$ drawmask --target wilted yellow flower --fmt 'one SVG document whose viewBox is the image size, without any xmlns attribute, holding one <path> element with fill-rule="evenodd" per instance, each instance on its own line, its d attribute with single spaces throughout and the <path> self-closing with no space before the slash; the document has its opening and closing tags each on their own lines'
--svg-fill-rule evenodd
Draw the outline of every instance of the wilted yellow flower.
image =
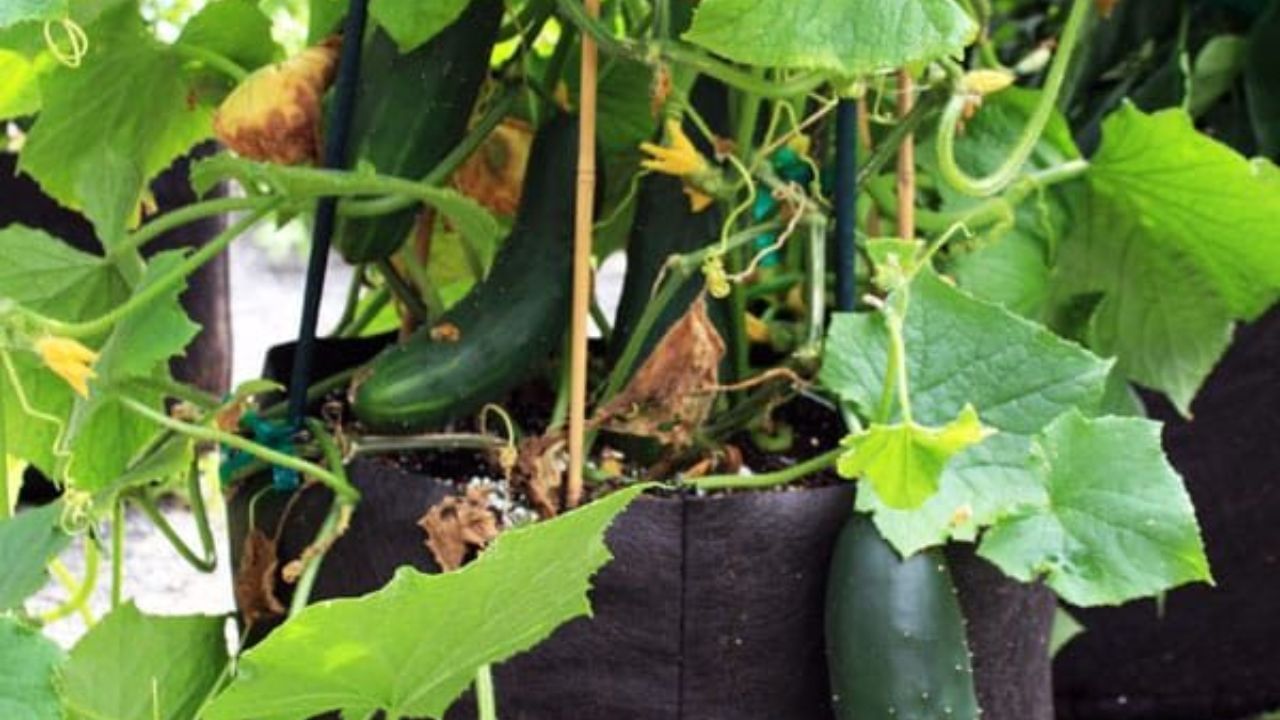
<svg viewBox="0 0 1280 720">
<path fill-rule="evenodd" d="M 982 96 L 993 94 L 1010 86 L 1014 81 L 1016 75 L 1005 70 L 985 69 L 980 69 L 967 72 L 962 79 L 962 87 L 966 92 Z"/>
<path fill-rule="evenodd" d="M 705 259 L 701 268 L 705 281 L 707 290 L 713 298 L 722 299 L 728 296 L 731 292 L 732 286 L 725 269 L 722 256 L 713 253 Z"/>
<path fill-rule="evenodd" d="M 88 397 L 88 380 L 97 376 L 92 367 L 99 355 L 74 339 L 54 336 L 47 336 L 35 341 L 35 348 L 45 365 L 62 378 L 82 397 Z"/>
<path fill-rule="evenodd" d="M 679 121 L 675 119 L 668 119 L 665 126 L 669 144 L 664 146 L 642 141 L 640 150 L 651 157 L 642 161 L 641 165 L 646 169 L 680 177 L 686 177 L 706 171 L 708 167 L 707 161 L 697 150 L 693 143 L 684 132 Z"/>
<path fill-rule="evenodd" d="M 284 164 L 297 164 L 312 161 L 319 156 L 321 100 L 335 73 L 340 42 L 334 37 L 320 45 L 312 47 L 285 61 L 258 69 L 242 81 L 221 104 L 214 117 L 214 130 L 219 140 L 239 154 L 247 158 Z"/>
</svg>

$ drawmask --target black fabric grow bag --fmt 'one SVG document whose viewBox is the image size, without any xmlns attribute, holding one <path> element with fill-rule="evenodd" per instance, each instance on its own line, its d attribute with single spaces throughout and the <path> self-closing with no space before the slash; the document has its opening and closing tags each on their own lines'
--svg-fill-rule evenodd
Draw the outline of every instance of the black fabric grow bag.
<svg viewBox="0 0 1280 720">
<path fill-rule="evenodd" d="M 838 486 L 705 497 L 641 497 L 615 522 L 606 539 L 616 558 L 596 576 L 592 596 L 595 617 L 573 620 L 536 648 L 494 668 L 500 715 L 504 720 L 830 720 L 822 617 L 827 567 L 836 537 L 853 505 L 853 486 Z M 952 552 L 953 573 L 967 614 L 979 693 L 988 720 L 1050 720 L 1052 713 L 1047 639 L 1055 601 L 1043 588 L 1014 583 L 969 551 Z M 347 472 L 364 496 L 348 531 L 329 550 L 312 593 L 315 599 L 363 594 L 381 587 L 405 563 L 427 572 L 436 571 L 415 521 L 454 487 L 375 458 L 353 461 Z M 279 550 L 282 561 L 294 557 L 310 542 L 330 505 L 328 491 L 316 487 L 295 502 L 283 526 Z M 249 497 L 268 479 L 260 477 L 235 491 L 229 504 L 233 564 L 239 565 Z M 340 357 L 354 363 L 374 353 L 377 344 L 326 341 L 317 356 L 319 376 L 337 370 Z M 271 534 L 287 498 L 268 494 L 257 502 L 257 526 Z M 451 710 L 449 720 L 475 717 L 469 696 Z M 269 366 L 285 367 L 290 348 L 273 350 Z M 250 641 L 257 642 L 270 628 L 256 626 Z"/>
<path fill-rule="evenodd" d="M 1143 600 L 1117 608 L 1075 611 L 1088 631 L 1064 648 L 1055 665 L 1059 717 L 1069 720 L 1230 720 L 1280 708 L 1280 309 L 1274 309 L 1259 322 L 1240 328 L 1230 349 L 1192 406 L 1194 420 L 1182 420 L 1162 399 L 1147 397 L 1149 414 L 1168 423 L 1163 439 L 1174 466 L 1183 474 L 1197 510 L 1217 586 L 1193 585 L 1169 593 L 1161 616 L 1154 602 Z"/>
</svg>

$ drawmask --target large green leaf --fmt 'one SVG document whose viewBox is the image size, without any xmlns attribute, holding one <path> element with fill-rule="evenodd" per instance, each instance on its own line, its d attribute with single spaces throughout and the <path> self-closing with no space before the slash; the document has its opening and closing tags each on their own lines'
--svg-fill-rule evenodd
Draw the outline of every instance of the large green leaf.
<svg viewBox="0 0 1280 720">
<path fill-rule="evenodd" d="M 95 317 L 124 301 L 129 295 L 129 288 L 115 265 L 73 248 L 40 231 L 15 224 L 0 231 L 0 293 L 27 308 L 61 320 L 74 321 Z M 69 385 L 51 372 L 33 352 L 20 351 L 8 353 L 14 372 L 11 377 L 6 368 L 0 368 L 0 393 L 3 397 L 4 427 L 7 451 L 27 461 L 51 476 L 56 468 L 54 446 L 77 401 Z M 127 418 L 128 426 L 117 426 L 114 420 L 101 425 L 112 434 L 95 452 L 106 458 L 117 453 L 131 452 L 137 445 L 123 446 L 110 441 L 120 439 L 120 431 L 138 425 L 134 418 Z M 123 323 L 126 333 L 140 340 L 153 334 L 146 324 L 165 316 L 146 313 Z M 135 333 L 127 330 L 141 323 L 144 327 Z M 128 356 L 129 348 L 114 353 Z M 34 413 L 25 412 L 23 399 Z M 146 354 L 145 345 L 136 349 Z"/>
<path fill-rule="evenodd" d="M 1114 355 L 1127 378 L 1164 392 L 1186 413 L 1194 394 L 1228 345 L 1233 319 L 1254 319 L 1280 296 L 1280 184 L 1266 180 L 1255 164 L 1195 130 L 1186 114 L 1176 109 L 1149 115 L 1126 105 L 1104 123 L 1104 139 L 1089 171 L 1089 190 L 1065 244 L 1058 274 L 1059 294 L 1105 293 L 1089 328 L 1089 344 L 1103 354 Z"/>
<path fill-rule="evenodd" d="M 36 509 L 23 511 L 6 520 L 0 520 L 0 612 L 19 607 L 29 596 L 39 590 L 47 581 L 46 564 L 66 547 L 71 537 L 60 530 L 58 523 L 63 506 L 59 502 Z"/>
<path fill-rule="evenodd" d="M 954 0 L 812 0 L 803 3 L 792 0 L 701 0 L 692 26 L 683 38 L 735 61 L 767 67 L 827 70 L 847 77 L 959 55 L 976 36 L 978 26 Z"/>
<path fill-rule="evenodd" d="M 104 263 L 101 257 L 82 252 L 40 230 L 14 224 L 0 230 L 0 296 L 12 300 L 29 309 L 60 320 L 79 320 L 101 312 L 122 301 L 128 294 L 128 286 L 114 266 Z"/>
<path fill-rule="evenodd" d="M 133 217 L 149 180 L 211 131 L 211 109 L 190 102 L 193 88 L 182 71 L 182 61 L 173 49 L 156 41 L 144 27 L 135 6 L 125 5 L 105 13 L 86 30 L 92 41 L 80 68 L 61 67 L 40 80 L 43 108 L 20 155 L 19 169 L 31 174 L 49 195 L 68 207 L 85 210 L 104 242 L 122 236 L 121 221 Z M 140 101 L 140 89 L 145 89 L 145 102 Z"/>
<path fill-rule="evenodd" d="M 889 508 L 869 485 L 859 489 L 858 507 L 873 512 L 877 527 L 901 553 L 910 554 L 953 537 L 972 538 L 977 528 L 989 524 L 1005 509 L 1040 497 L 1043 491 L 1027 470 L 1029 438 L 1063 412 L 1076 406 L 1093 412 L 1102 396 L 1110 363 L 999 306 L 976 299 L 923 270 L 914 281 L 904 328 L 913 418 L 920 423 L 937 426 L 949 423 L 970 403 L 985 423 L 1000 433 L 956 455 L 943 471 L 938 492 L 913 511 Z M 829 329 L 820 382 L 869 415 L 877 405 L 884 379 L 889 336 L 881 314 L 836 314 Z"/>
<path fill-rule="evenodd" d="M 0 5 L 0 28 L 16 24 L 21 22 L 57 20 L 68 15 L 68 0 L 5 0 Z"/>
<path fill-rule="evenodd" d="M 1280 186 L 1262 179 L 1252 164 L 1234 150 L 1198 132 L 1184 112 L 1174 109 L 1148 115 L 1127 104 L 1105 121 L 1103 142 L 1093 160 L 1088 177 L 1093 191 L 1120 204 L 1151 231 L 1149 241 L 1202 275 L 1229 311 L 1245 319 L 1255 319 L 1274 302 L 1280 289 Z"/>
<path fill-rule="evenodd" d="M 167 375 L 167 363 L 170 358 L 180 355 L 201 328 L 189 319 L 181 305 L 179 297 L 187 286 L 184 281 L 175 285 L 117 324 L 102 349 L 95 367 L 99 377 L 95 384 L 106 386 L 132 378 L 150 376 L 158 372 Z M 183 259 L 183 251 L 169 251 L 154 256 L 149 261 L 143 277 L 134 290 L 135 294 L 151 291 L 163 277 L 173 272 Z"/>
<path fill-rule="evenodd" d="M 370 16 L 381 25 L 396 42 L 401 52 L 408 52 L 428 41 L 455 21 L 471 0 L 433 0 L 427 3 L 416 0 L 371 0 L 369 7 Z"/>
<path fill-rule="evenodd" d="M 909 309 L 903 326 L 914 419 L 927 425 L 942 425 L 957 417 L 968 403 L 973 405 L 984 422 L 1001 431 L 1027 435 L 1034 434 L 1069 407 L 1094 408 L 1100 397 L 1110 363 L 997 305 L 976 299 L 927 271 L 921 271 L 912 284 Z M 845 313 L 834 317 L 820 378 L 822 383 L 869 414 L 880 398 L 887 355 L 888 334 L 880 313 Z"/>
<path fill-rule="evenodd" d="M 1110 417 L 1091 419 L 1073 411 L 1056 420 L 1034 441 L 1035 471 L 1046 492 L 1044 502 L 1025 506 L 1000 518 L 985 534 L 978 552 L 1013 577 L 1028 582 L 1041 578 L 1065 600 L 1081 606 L 1115 604 L 1158 593 L 1189 582 L 1212 580 L 1191 501 L 1178 475 L 1162 453 L 1159 423 L 1143 419 Z"/>
<path fill-rule="evenodd" d="M 178 42 L 214 51 L 232 60 L 246 69 L 251 70 L 271 62 L 276 58 L 280 51 L 271 34 L 271 22 L 253 0 L 216 0 L 206 5 L 184 25 Z"/>
<path fill-rule="evenodd" d="M 239 675 L 208 707 L 205 720 L 240 720 L 247 717 L 307 716 L 341 708 L 350 717 L 364 717 L 379 707 L 390 717 L 440 717 L 472 680 L 480 665 L 500 662 L 539 643 L 563 623 L 591 612 L 587 596 L 591 576 L 611 558 L 602 536 L 611 522 L 644 487 L 634 485 L 556 519 L 505 532 L 478 560 L 455 572 L 428 576 L 406 567 L 385 587 L 365 597 L 321 602 L 310 606 L 242 656 Z"/>
<path fill-rule="evenodd" d="M 54 686 L 54 677 L 63 654 L 58 646 L 33 629 L 12 618 L 0 616 L 0 668 L 4 669 L 0 674 L 0 717 L 25 720 L 62 720 L 60 703 Z"/>
<path fill-rule="evenodd" d="M 59 687 L 69 720 L 191 720 L 228 662 L 224 632 L 225 618 L 218 616 L 146 616 L 131 603 L 125 603 L 103 618 L 75 645 L 63 670 Z"/>
</svg>

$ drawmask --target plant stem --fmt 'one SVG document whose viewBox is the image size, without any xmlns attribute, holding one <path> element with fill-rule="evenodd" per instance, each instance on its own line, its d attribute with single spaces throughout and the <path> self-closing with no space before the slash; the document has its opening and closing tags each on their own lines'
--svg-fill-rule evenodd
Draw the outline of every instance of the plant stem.
<svg viewBox="0 0 1280 720">
<path fill-rule="evenodd" d="M 353 269 L 352 278 L 347 290 L 342 313 L 335 326 L 333 335 L 341 336 L 343 331 L 353 322 L 358 307 L 362 287 L 364 283 L 365 263 L 359 263 Z"/>
<path fill-rule="evenodd" d="M 389 260 L 385 258 L 377 261 L 377 266 L 389 290 L 405 307 L 416 324 L 420 325 L 426 322 L 430 318 L 430 314 L 420 298 L 414 290 L 400 275 Z"/>
<path fill-rule="evenodd" d="M 100 561 L 100 553 L 95 540 L 88 533 L 84 537 L 84 556 L 85 570 L 83 580 L 77 582 L 70 574 L 60 560 L 54 559 L 50 564 L 50 569 L 59 582 L 72 593 L 63 603 L 49 611 L 40 615 L 40 622 L 47 624 L 62 619 L 74 613 L 80 613 L 87 627 L 92 625 L 94 621 L 88 605 L 88 601 L 97 584 Z"/>
<path fill-rule="evenodd" d="M 21 488 L 10 488 L 10 477 L 7 447 L 7 433 L 4 400 L 4 393 L 0 391 L 0 520 L 6 520 L 13 516 L 13 507 L 10 502 Z"/>
<path fill-rule="evenodd" d="M 307 606 L 318 573 L 328 549 L 342 529 L 341 526 L 343 515 L 350 512 L 350 504 L 343 500 L 341 496 L 335 495 L 331 508 L 317 533 L 314 542 L 308 547 L 321 549 L 318 553 L 309 558 L 304 558 L 305 563 L 291 599 L 287 618 L 293 618 Z"/>
<path fill-rule="evenodd" d="M 124 538 L 125 504 L 122 497 L 116 497 L 112 504 L 111 535 L 112 548 L 111 553 L 112 571 L 111 606 L 113 610 L 121 604 L 123 597 L 124 571 Z"/>
<path fill-rule="evenodd" d="M 261 207 L 270 200 L 262 196 L 217 198 L 194 203 L 168 212 L 146 223 L 131 233 L 118 244 L 113 246 L 107 250 L 106 259 L 112 260 L 139 249 L 147 242 L 177 227 L 208 217 L 241 211 L 250 211 Z"/>
<path fill-rule="evenodd" d="M 917 99 L 909 113 L 894 125 L 886 136 L 872 151 L 865 164 L 858 169 L 856 182 L 859 187 L 864 185 L 873 177 L 895 156 L 903 142 L 942 102 L 943 96 L 936 93 L 926 93 Z"/>
<path fill-rule="evenodd" d="M 349 438 L 350 446 L 349 454 L 353 456 L 421 450 L 487 450 L 500 448 L 508 444 L 504 440 L 488 435 L 476 433 L 433 433 L 435 434 L 379 436 L 357 436 Z"/>
<path fill-rule="evenodd" d="M 216 547 L 206 505 L 204 500 L 201 483 L 201 475 L 198 456 L 194 459 L 188 472 L 187 484 L 188 498 L 196 525 L 199 539 L 202 547 L 212 563 L 216 564 Z"/>
<path fill-rule="evenodd" d="M 151 522 L 161 533 L 177 553 L 190 565 L 198 571 L 204 573 L 213 572 L 216 568 L 216 555 L 211 545 L 203 548 L 203 557 L 199 556 L 178 534 L 156 505 L 154 499 L 144 492 L 140 492 L 131 496 Z"/>
<path fill-rule="evenodd" d="M 341 328 L 335 333 L 336 337 L 347 338 L 359 336 L 377 316 L 390 300 L 391 295 L 389 289 L 384 285 L 373 290 L 369 295 L 365 306 L 349 325 Z"/>
<path fill-rule="evenodd" d="M 754 475 L 712 475 L 685 481 L 683 484 L 704 490 L 723 489 L 760 489 L 784 485 L 811 474 L 821 471 L 834 465 L 839 456 L 845 452 L 844 448 L 838 447 L 782 470 Z"/>
<path fill-rule="evenodd" d="M 496 703 L 491 667 L 489 664 L 484 664 L 477 671 L 475 682 L 475 691 L 477 702 L 479 720 L 497 720 Z"/>
<path fill-rule="evenodd" d="M 965 209 L 946 212 L 938 212 L 916 209 L 916 225 L 925 232 L 943 232 L 957 225 L 962 225 L 973 231 L 998 222 L 1011 220 L 1013 208 L 1024 200 L 1033 191 L 1079 178 L 1085 174 L 1090 166 L 1087 160 L 1074 159 L 1037 172 L 1030 173 L 1011 185 L 1000 195 L 992 197 Z M 895 216 L 897 211 L 893 196 L 886 183 L 881 182 L 882 178 L 876 178 L 865 186 L 869 194 L 883 212 Z"/>
<path fill-rule="evenodd" d="M 202 63 L 208 67 L 218 71 L 237 83 L 242 82 L 249 74 L 245 68 L 223 54 L 216 52 L 204 47 L 184 42 L 177 42 L 170 46 L 179 56 Z"/>
<path fill-rule="evenodd" d="M 71 323 L 56 320 L 25 311 L 28 316 L 52 332 L 67 337 L 85 337 L 95 335 L 109 329 L 117 322 L 172 290 L 179 283 L 225 249 L 228 244 L 241 235 L 279 205 L 281 201 L 275 200 L 262 205 L 228 228 L 187 258 L 168 274 L 131 296 L 128 300 L 96 318 L 87 321 Z"/>
<path fill-rule="evenodd" d="M 1026 162 L 1053 114 L 1084 19 L 1088 12 L 1091 0 L 1074 0 L 1041 94 L 1029 120 L 1009 154 L 999 167 L 984 177 L 974 178 L 960 168 L 957 162 L 954 145 L 958 125 L 962 121 L 964 110 L 971 100 L 970 94 L 961 87 L 955 90 L 944 109 L 938 125 L 936 144 L 939 173 L 943 180 L 959 192 L 977 197 L 988 197 L 1001 191 L 1013 180 Z"/>
<path fill-rule="evenodd" d="M 160 425 L 198 440 L 224 444 L 252 455 L 270 464 L 292 469 L 321 481 L 341 496 L 358 497 L 354 489 L 329 470 L 297 457 L 261 445 L 238 435 L 213 428 L 184 422 L 157 411 L 127 396 L 120 396 L 119 401 L 128 409 Z"/>
<path fill-rule="evenodd" d="M 187 402 L 202 410 L 208 410 L 216 408 L 222 404 L 219 399 L 197 387 L 176 381 L 168 377 L 144 377 L 131 380 L 129 384 L 160 392 L 169 397 Z"/>
<path fill-rule="evenodd" d="M 348 369 L 330 376 L 311 385 L 308 389 L 306 398 L 308 403 L 314 402 L 330 392 L 348 383 L 360 368 L 356 367 Z M 282 400 L 263 409 L 259 416 L 265 419 L 278 419 L 285 416 L 287 412 L 287 403 Z"/>
</svg>

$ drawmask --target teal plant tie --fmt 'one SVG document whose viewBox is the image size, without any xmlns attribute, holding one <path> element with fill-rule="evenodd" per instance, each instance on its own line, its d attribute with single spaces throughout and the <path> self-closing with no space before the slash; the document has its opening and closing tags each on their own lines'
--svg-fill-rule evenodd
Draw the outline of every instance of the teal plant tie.
<svg viewBox="0 0 1280 720">
<path fill-rule="evenodd" d="M 295 450 L 294 442 L 295 430 L 287 423 L 263 418 L 253 411 L 247 411 L 241 419 L 240 423 L 242 428 L 248 431 L 254 441 L 275 450 L 292 455 Z M 228 484 L 235 475 L 253 462 L 253 456 L 247 453 L 224 445 L 221 449 L 220 478 L 223 484 Z M 300 485 L 300 479 L 296 470 L 277 466 L 272 466 L 272 483 L 275 490 L 283 492 L 292 491 Z"/>
<path fill-rule="evenodd" d="M 773 169 L 781 179 L 807 187 L 814 179 L 813 170 L 795 150 L 784 146 L 773 153 L 770 157 L 770 163 Z M 753 220 L 758 223 L 763 222 L 775 214 L 778 208 L 778 202 L 770 193 L 762 192 L 756 194 L 751 211 Z M 753 246 L 756 252 L 764 251 L 776 242 L 778 236 L 775 231 L 761 234 L 753 240 Z M 775 267 L 782 261 L 776 250 L 762 257 L 758 266 L 764 268 Z"/>
</svg>

